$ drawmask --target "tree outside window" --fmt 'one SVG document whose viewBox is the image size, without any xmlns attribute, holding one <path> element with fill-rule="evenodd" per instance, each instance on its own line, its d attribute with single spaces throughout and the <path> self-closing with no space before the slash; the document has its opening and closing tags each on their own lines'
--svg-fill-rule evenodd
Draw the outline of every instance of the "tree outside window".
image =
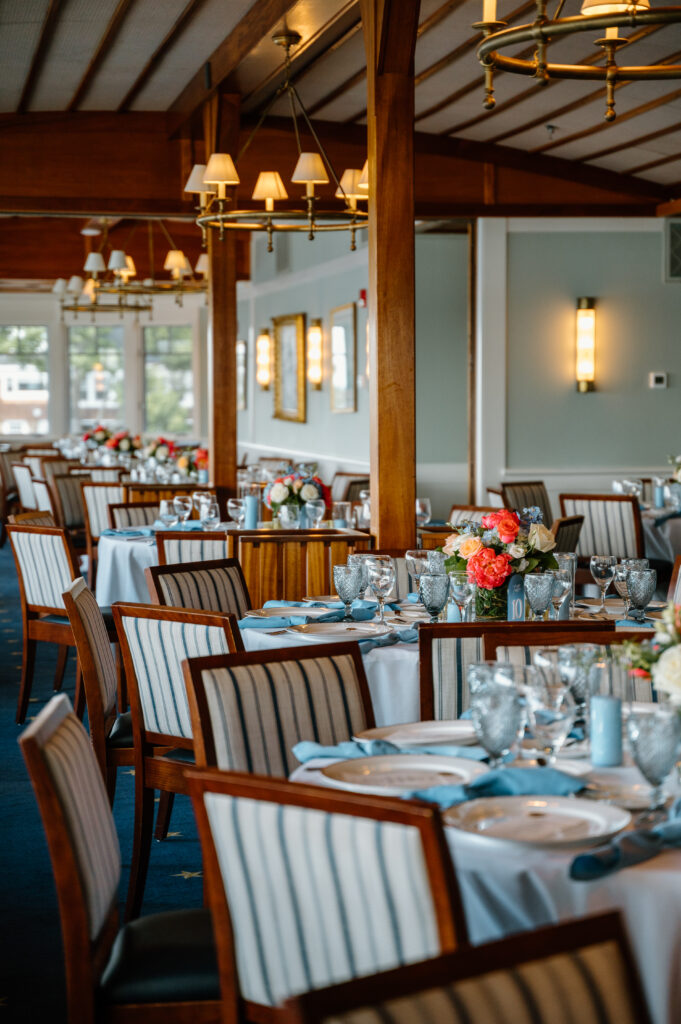
<svg viewBox="0 0 681 1024">
<path fill-rule="evenodd" d="M 46 326 L 0 326 L 0 432 L 4 435 L 47 434 L 49 430 L 48 407 L 49 394 L 48 359 L 48 332 Z"/>
<path fill-rule="evenodd" d="M 94 426 L 101 424 L 111 429 L 122 426 L 124 419 L 124 379 L 123 348 L 124 332 L 122 326 L 106 327 L 91 325 L 69 327 L 70 430 L 75 433 L 81 433 Z"/>
<path fill-rule="evenodd" d="M 174 437 L 186 437 L 195 433 L 192 352 L 193 344 L 191 326 L 154 326 L 144 327 L 144 428 L 146 432 L 158 435 L 170 435 Z"/>
</svg>

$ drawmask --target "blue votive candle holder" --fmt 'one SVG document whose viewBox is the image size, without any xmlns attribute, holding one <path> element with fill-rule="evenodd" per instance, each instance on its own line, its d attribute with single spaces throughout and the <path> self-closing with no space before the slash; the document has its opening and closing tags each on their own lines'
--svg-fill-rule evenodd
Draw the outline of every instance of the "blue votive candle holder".
<svg viewBox="0 0 681 1024">
<path fill-rule="evenodd" d="M 622 703 L 619 697 L 601 694 L 592 694 L 590 702 L 590 726 L 591 760 L 594 767 L 615 767 L 622 764 Z"/>
</svg>

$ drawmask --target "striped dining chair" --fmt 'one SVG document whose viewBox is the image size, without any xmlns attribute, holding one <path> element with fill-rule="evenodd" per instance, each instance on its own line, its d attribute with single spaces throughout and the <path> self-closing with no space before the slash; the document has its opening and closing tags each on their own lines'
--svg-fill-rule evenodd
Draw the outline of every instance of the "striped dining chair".
<svg viewBox="0 0 681 1024">
<path fill-rule="evenodd" d="M 454 526 L 467 521 L 471 521 L 479 524 L 484 516 L 500 511 L 498 506 L 453 505 L 450 510 L 448 522 Z"/>
<path fill-rule="evenodd" d="M 543 481 L 527 481 L 523 482 L 517 482 L 501 483 L 501 489 L 504 507 L 522 513 L 523 508 L 538 507 L 542 514 L 544 524 L 548 529 L 553 520 L 549 496 Z"/>
<path fill-rule="evenodd" d="M 152 566 L 145 569 L 145 575 L 152 603 L 170 607 L 232 613 L 239 619 L 243 618 L 252 607 L 248 590 L 239 561 L 233 558 L 223 558 L 218 560 L 166 565 Z"/>
<path fill-rule="evenodd" d="M 608 494 L 570 494 L 564 493 L 559 496 L 562 516 L 584 515 L 584 521 L 576 551 L 579 556 L 586 559 L 595 554 L 611 555 L 621 558 L 639 558 L 644 556 L 644 537 L 639 503 L 637 497 Z"/>
<path fill-rule="evenodd" d="M 208 900 L 212 912 L 221 978 L 237 978 L 246 1020 L 286 1021 L 284 1009 L 276 1010 L 292 995 L 384 969 L 413 963 L 456 948 L 466 940 L 465 924 L 452 862 L 437 809 L 424 804 L 380 797 L 363 797 L 334 790 L 244 774 L 193 769 L 186 772 L 202 845 Z"/>
<path fill-rule="evenodd" d="M 578 547 L 581 531 L 584 521 L 584 515 L 572 515 L 555 519 L 551 527 L 551 532 L 553 533 L 555 541 L 555 551 L 563 553 L 575 553 Z"/>
<path fill-rule="evenodd" d="M 169 565 L 210 560 L 224 560 L 233 556 L 234 546 L 234 534 L 227 531 L 193 531 L 189 533 L 182 531 L 164 531 L 157 532 L 156 539 L 159 565 Z"/>
<path fill-rule="evenodd" d="M 16 525 L 58 527 L 52 512 L 46 511 L 28 511 L 30 512 L 12 514 L 8 518 L 8 523 Z"/>
<path fill-rule="evenodd" d="M 120 502 L 111 504 L 108 511 L 109 527 L 115 529 L 135 528 L 141 526 L 151 525 L 158 519 L 160 508 L 158 502 L 143 502 Z"/>
<path fill-rule="evenodd" d="M 81 489 L 82 478 L 65 473 L 47 477 L 52 492 L 57 520 L 61 526 L 67 529 L 73 534 L 80 533 L 84 539 L 85 523 L 85 509 Z"/>
<path fill-rule="evenodd" d="M 287 777 L 299 764 L 292 753 L 293 746 L 303 739 L 329 745 L 339 743 L 374 725 L 374 717 L 364 668 L 358 645 L 352 642 L 322 645 L 234 654 L 215 658 L 189 659 L 184 668 L 194 738 L 197 765 Z"/>
<path fill-rule="evenodd" d="M 220 1017 L 217 963 L 209 911 L 202 908 L 148 915 L 119 931 L 118 892 L 121 875 L 121 855 L 114 819 L 88 736 L 65 695 L 54 696 L 18 739 L 33 786 L 46 835 L 58 897 L 64 953 L 68 1024 L 94 1024 L 95 1020 L 187 1022 L 214 1024 Z"/>
<path fill-rule="evenodd" d="M 38 508 L 32 482 L 33 475 L 29 466 L 21 462 L 11 462 L 11 467 L 14 479 L 17 489 L 19 505 L 21 511 L 26 511 L 33 510 Z"/>
<path fill-rule="evenodd" d="M 95 585 L 99 538 L 101 534 L 109 525 L 109 518 L 108 511 L 109 505 L 113 505 L 121 502 L 123 494 L 122 487 L 116 483 L 89 481 L 80 481 L 83 505 L 85 512 L 85 525 L 88 560 L 88 582 L 91 588 Z"/>
<path fill-rule="evenodd" d="M 194 744 L 182 664 L 188 658 L 231 653 L 235 651 L 238 628 L 233 615 L 174 609 L 138 604 L 115 603 L 112 608 L 122 654 L 129 696 L 133 730 L 135 785 L 135 816 L 132 860 L 126 914 L 128 918 L 138 916 L 142 903 L 151 847 L 155 790 L 166 790 L 171 796 L 164 805 L 165 815 L 158 815 L 156 837 L 165 838 L 174 793 L 187 793 L 184 772 L 186 765 L 194 763 Z M 169 752 L 161 754 L 158 747 L 167 747 Z"/>
<path fill-rule="evenodd" d="M 50 489 L 46 481 L 38 478 L 32 478 L 33 489 L 36 501 L 37 510 L 50 512 L 56 522 L 56 513 L 54 503 Z"/>
<path fill-rule="evenodd" d="M 303 994 L 287 1003 L 290 1024 L 497 1024 L 551 1024 L 572 1021 L 582 1024 L 652 1024 L 638 973 L 619 913 L 612 912 L 535 930 L 476 947 L 470 947 L 428 961 Z"/>
</svg>

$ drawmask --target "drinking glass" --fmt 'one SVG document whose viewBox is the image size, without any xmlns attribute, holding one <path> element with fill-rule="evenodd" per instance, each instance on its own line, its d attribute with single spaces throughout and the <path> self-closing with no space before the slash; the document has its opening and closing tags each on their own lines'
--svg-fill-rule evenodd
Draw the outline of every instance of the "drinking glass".
<svg viewBox="0 0 681 1024">
<path fill-rule="evenodd" d="M 183 524 L 188 520 L 193 508 L 193 502 L 191 496 L 176 495 L 173 500 L 173 505 L 181 524 Z"/>
<path fill-rule="evenodd" d="M 568 571 L 571 576 L 571 596 L 570 615 L 574 615 L 575 593 L 575 585 L 578 556 L 573 552 L 568 552 L 558 553 L 554 552 L 554 556 L 557 562 L 560 571 Z"/>
<path fill-rule="evenodd" d="M 461 622 L 466 621 L 467 611 L 475 595 L 476 585 L 474 581 L 469 580 L 466 572 L 452 572 L 449 574 L 450 582 L 450 594 L 458 608 Z"/>
<path fill-rule="evenodd" d="M 351 606 L 353 601 L 359 596 L 361 585 L 361 566 L 356 564 L 341 564 L 333 566 L 333 573 L 334 585 L 338 595 L 345 606 L 345 614 L 342 621 L 347 622 L 352 621 Z"/>
<path fill-rule="evenodd" d="M 429 573 L 436 573 L 440 574 L 445 572 L 445 562 L 446 556 L 443 551 L 436 550 L 428 551 L 428 558 L 427 565 Z"/>
<path fill-rule="evenodd" d="M 525 727 L 525 707 L 519 690 L 515 683 L 514 674 L 505 670 L 514 667 L 498 663 L 472 664 L 468 670 L 471 718 L 478 738 L 488 755 L 490 769 L 501 767 L 504 759 L 519 742 Z"/>
<path fill-rule="evenodd" d="M 233 521 L 237 523 L 238 527 L 242 528 L 245 518 L 245 499 L 241 498 L 229 498 L 227 504 L 227 510 L 230 517 Z"/>
<path fill-rule="evenodd" d="M 449 576 L 445 573 L 428 573 L 421 576 L 419 582 L 419 597 L 426 610 L 431 616 L 430 620 L 433 624 L 438 621 L 439 616 L 446 604 L 449 592 L 450 584 Z"/>
<path fill-rule="evenodd" d="M 202 502 L 200 506 L 199 515 L 202 527 L 206 530 L 216 530 L 220 527 L 221 521 L 220 511 L 218 503 L 215 499 L 211 498 L 211 500 Z"/>
<path fill-rule="evenodd" d="M 348 554 L 347 563 L 349 565 L 360 565 L 361 578 L 360 594 L 364 594 L 368 586 L 368 558 L 371 557 L 364 553 Z"/>
<path fill-rule="evenodd" d="M 370 494 L 369 490 L 364 489 L 359 492 L 359 500 L 361 503 L 361 522 L 358 517 L 358 527 L 361 526 L 369 528 L 371 525 L 371 511 Z"/>
<path fill-rule="evenodd" d="M 551 595 L 551 606 L 550 618 L 554 620 L 558 620 L 561 607 L 566 596 L 571 592 L 572 586 L 572 581 L 571 574 L 567 571 L 559 570 L 550 571 L 545 575 L 551 575 L 553 579 L 553 585 Z"/>
<path fill-rule="evenodd" d="M 631 752 L 636 764 L 645 778 L 653 788 L 648 809 L 637 819 L 637 823 L 653 824 L 663 817 L 665 798 L 663 792 L 663 784 L 674 766 L 678 757 L 681 738 L 681 725 L 678 710 L 665 701 L 647 706 L 645 710 L 631 709 L 627 723 L 627 731 Z"/>
<path fill-rule="evenodd" d="M 299 526 L 300 510 L 298 504 L 284 504 L 279 507 L 277 515 L 279 521 L 282 527 L 286 529 L 297 529 Z"/>
<path fill-rule="evenodd" d="M 325 499 L 315 499 L 305 502 L 304 508 L 311 527 L 312 528 L 317 528 L 323 519 L 326 507 Z"/>
<path fill-rule="evenodd" d="M 431 503 L 429 498 L 416 498 L 415 507 L 416 519 L 417 527 L 423 527 L 431 520 L 432 516 Z"/>
<path fill-rule="evenodd" d="M 615 568 L 614 586 L 624 603 L 624 617 L 629 618 L 629 599 L 626 576 L 630 569 L 647 569 L 649 565 L 648 559 L 622 559 Z"/>
<path fill-rule="evenodd" d="M 191 496 L 193 505 L 197 512 L 200 512 L 200 507 L 202 502 L 213 500 L 214 496 L 210 491 L 195 490 Z"/>
<path fill-rule="evenodd" d="M 626 581 L 629 603 L 629 617 L 636 620 L 645 621 L 645 611 L 655 592 L 657 581 L 657 574 L 655 569 L 630 569 L 627 574 Z"/>
<path fill-rule="evenodd" d="M 179 518 L 174 506 L 174 502 L 168 499 L 163 499 L 160 501 L 159 512 L 159 520 L 168 528 L 170 528 L 178 523 Z"/>
<path fill-rule="evenodd" d="M 555 755 L 563 746 L 574 724 L 576 715 L 576 705 L 569 691 L 562 682 L 560 676 L 557 672 L 554 676 L 541 675 L 534 683 L 526 688 L 525 693 L 527 704 L 529 724 L 534 736 L 537 748 L 542 752 L 549 763 L 555 762 Z"/>
<path fill-rule="evenodd" d="M 524 576 L 524 592 L 533 614 L 533 621 L 542 621 L 551 602 L 554 583 L 553 576 L 548 573 L 535 574 L 530 572 Z"/>
<path fill-rule="evenodd" d="M 590 561 L 590 571 L 601 592 L 601 602 L 596 611 L 599 613 L 605 611 L 605 596 L 608 589 L 615 576 L 615 568 L 617 561 L 616 556 L 604 555 L 592 555 Z"/>
<path fill-rule="evenodd" d="M 337 501 L 332 503 L 332 516 L 333 526 L 337 528 L 347 528 L 351 519 L 352 507 L 351 502 L 341 501 Z"/>
<path fill-rule="evenodd" d="M 385 626 L 384 611 L 385 598 L 393 591 L 395 583 L 395 568 L 391 558 L 390 563 L 370 558 L 368 568 L 368 578 L 369 584 L 377 598 L 379 606 L 379 623 Z"/>
<path fill-rule="evenodd" d="M 426 550 L 420 550 L 414 549 L 405 551 L 406 567 L 411 580 L 410 590 L 418 593 L 420 576 L 423 574 L 428 573 L 429 569 L 428 565 L 430 552 Z"/>
</svg>

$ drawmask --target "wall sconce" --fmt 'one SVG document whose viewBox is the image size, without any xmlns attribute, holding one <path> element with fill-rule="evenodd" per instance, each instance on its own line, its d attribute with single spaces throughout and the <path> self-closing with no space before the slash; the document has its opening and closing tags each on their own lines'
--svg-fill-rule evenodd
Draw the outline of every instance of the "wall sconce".
<svg viewBox="0 0 681 1024">
<path fill-rule="evenodd" d="M 312 389 L 321 390 L 323 375 L 323 332 L 321 319 L 312 319 L 307 332 L 307 378 Z"/>
<path fill-rule="evenodd" d="M 258 335 L 256 342 L 256 381 L 262 390 L 268 390 L 271 382 L 271 337 L 268 329 L 262 329 Z"/>
<path fill-rule="evenodd" d="M 577 299 L 576 326 L 576 386 L 578 391 L 582 393 L 595 390 L 595 299 L 582 297 Z"/>
</svg>

